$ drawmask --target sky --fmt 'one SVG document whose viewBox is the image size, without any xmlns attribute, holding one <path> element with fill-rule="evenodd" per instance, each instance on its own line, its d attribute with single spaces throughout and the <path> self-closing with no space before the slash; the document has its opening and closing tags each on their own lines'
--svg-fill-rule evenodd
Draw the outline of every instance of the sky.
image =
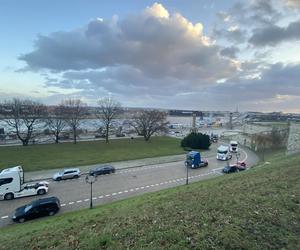
<svg viewBox="0 0 300 250">
<path fill-rule="evenodd" d="M 146 1 L 140 0 L 118 1 L 93 0 L 51 1 L 29 0 L 25 1 L 9 0 L 0 0 L 0 102 L 16 97 L 24 99 L 30 98 L 46 104 L 58 104 L 67 98 L 78 98 L 90 105 L 95 105 L 100 98 L 109 96 L 120 102 L 123 106 L 177 109 L 219 110 L 262 111 L 267 112 L 278 111 L 300 113 L 300 0 L 229 0 L 225 1 L 213 0 L 200 0 Z"/>
</svg>

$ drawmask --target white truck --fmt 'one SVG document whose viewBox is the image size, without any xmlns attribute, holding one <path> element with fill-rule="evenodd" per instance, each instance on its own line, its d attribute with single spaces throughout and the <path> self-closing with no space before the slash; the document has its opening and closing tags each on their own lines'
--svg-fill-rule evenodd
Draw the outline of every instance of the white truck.
<svg viewBox="0 0 300 250">
<path fill-rule="evenodd" d="M 217 154 L 216 158 L 219 160 L 224 160 L 224 161 L 228 160 L 232 158 L 232 156 L 229 150 L 229 146 L 226 146 L 223 145 L 219 146 L 217 150 Z"/>
<path fill-rule="evenodd" d="M 238 142 L 236 141 L 230 141 L 230 152 L 235 153 L 239 152 L 238 151 Z"/>
<path fill-rule="evenodd" d="M 35 183 L 24 183 L 24 172 L 22 167 L 20 166 L 15 166 L 17 167 L 13 167 L 5 169 L 0 172 L 0 200 L 10 200 L 16 198 L 29 196 L 36 195 L 42 195 L 47 193 L 48 191 L 48 182 L 44 181 L 39 182 Z"/>
</svg>

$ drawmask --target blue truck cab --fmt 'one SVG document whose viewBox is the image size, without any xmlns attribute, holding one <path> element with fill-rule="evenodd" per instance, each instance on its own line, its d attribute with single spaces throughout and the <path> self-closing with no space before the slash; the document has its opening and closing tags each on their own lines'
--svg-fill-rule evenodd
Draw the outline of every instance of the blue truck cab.
<svg viewBox="0 0 300 250">
<path fill-rule="evenodd" d="M 185 164 L 187 167 L 194 168 L 204 167 L 208 165 L 208 161 L 206 160 L 202 160 L 201 157 L 200 153 L 196 151 L 191 151 L 186 155 L 186 159 Z"/>
</svg>

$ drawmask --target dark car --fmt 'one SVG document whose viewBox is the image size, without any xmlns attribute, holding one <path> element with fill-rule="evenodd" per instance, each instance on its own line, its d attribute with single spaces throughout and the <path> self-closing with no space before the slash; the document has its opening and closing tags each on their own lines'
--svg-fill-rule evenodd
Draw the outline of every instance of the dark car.
<svg viewBox="0 0 300 250">
<path fill-rule="evenodd" d="M 12 217 L 12 220 L 18 222 L 22 223 L 26 220 L 30 220 L 36 218 L 46 216 L 51 216 L 55 214 L 59 211 L 60 207 L 60 202 L 58 198 L 56 197 L 49 197 L 47 198 L 39 199 L 32 202 L 24 206 L 20 207 L 15 210 L 15 212 Z"/>
<path fill-rule="evenodd" d="M 91 169 L 90 168 L 89 175 L 97 176 L 95 175 L 101 175 L 115 173 L 115 168 L 113 166 L 107 165 L 105 166 L 101 166 L 95 167 Z"/>
<path fill-rule="evenodd" d="M 230 166 L 225 166 L 222 171 L 224 173 L 232 173 L 240 171 L 239 170 L 237 166 L 235 165 L 228 165 Z"/>
<path fill-rule="evenodd" d="M 239 162 L 238 163 L 233 165 L 225 166 L 222 171 L 224 173 L 232 173 L 246 170 L 246 163 L 242 162 L 243 163 Z"/>
</svg>

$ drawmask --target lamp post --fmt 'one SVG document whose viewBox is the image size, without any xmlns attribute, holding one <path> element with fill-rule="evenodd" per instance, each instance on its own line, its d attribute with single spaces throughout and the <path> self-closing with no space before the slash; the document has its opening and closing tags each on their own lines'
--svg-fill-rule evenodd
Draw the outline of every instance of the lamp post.
<svg viewBox="0 0 300 250">
<path fill-rule="evenodd" d="M 186 185 L 188 185 L 188 168 L 189 168 L 187 163 L 186 166 Z"/>
<path fill-rule="evenodd" d="M 93 207 L 92 193 L 92 189 L 93 183 L 98 179 L 93 175 L 87 175 L 85 179 L 86 183 L 90 184 L 90 209 L 94 208 Z"/>
</svg>

